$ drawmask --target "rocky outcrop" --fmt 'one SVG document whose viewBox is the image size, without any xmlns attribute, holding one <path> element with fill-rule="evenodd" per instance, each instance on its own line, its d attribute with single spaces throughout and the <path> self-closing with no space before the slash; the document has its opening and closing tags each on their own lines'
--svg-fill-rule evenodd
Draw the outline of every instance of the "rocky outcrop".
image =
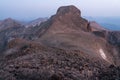
<svg viewBox="0 0 120 80">
<path fill-rule="evenodd" d="M 120 46 L 120 31 L 110 31 L 108 34 L 108 38 L 107 38 L 109 42 L 110 43 L 117 46 Z"/>
<path fill-rule="evenodd" d="M 55 16 L 51 19 L 56 20 L 57 23 L 58 21 L 62 23 L 60 24 L 67 24 L 66 28 L 67 27 L 73 29 L 71 30 L 75 30 L 79 29 L 80 30 L 81 29 L 85 31 L 87 31 L 87 29 L 88 21 L 85 19 L 81 17 L 81 11 L 74 6 L 62 6 L 64 7 L 60 7 L 57 11 L 56 15 L 53 15 Z"/>
<path fill-rule="evenodd" d="M 96 22 L 95 21 L 91 21 L 90 20 L 89 25 L 91 28 L 92 33 L 94 31 L 108 31 L 108 30 L 104 28 Z"/>
<path fill-rule="evenodd" d="M 102 38 L 106 38 L 107 34 L 109 30 L 108 30 L 104 28 L 96 22 L 94 21 L 90 21 L 88 25 L 88 27 L 89 31 L 93 33 L 93 34 Z"/>
</svg>

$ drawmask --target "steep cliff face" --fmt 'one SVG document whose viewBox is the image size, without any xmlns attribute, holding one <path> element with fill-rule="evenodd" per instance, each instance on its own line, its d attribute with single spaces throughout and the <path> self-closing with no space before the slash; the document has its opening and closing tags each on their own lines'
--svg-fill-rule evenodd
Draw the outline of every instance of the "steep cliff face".
<svg viewBox="0 0 120 80">
<path fill-rule="evenodd" d="M 114 54 L 116 55 L 115 59 L 116 57 L 116 64 L 120 66 L 119 59 L 120 61 L 119 57 L 120 59 L 120 31 L 109 31 L 107 35 L 107 40 L 110 44 L 114 46 Z"/>
<path fill-rule="evenodd" d="M 111 31 L 108 33 L 108 37 L 107 38 L 110 44 L 111 43 L 113 45 L 120 46 L 120 31 Z"/>
<path fill-rule="evenodd" d="M 81 11 L 74 6 L 63 6 L 58 9 L 56 14 L 46 21 L 39 26 L 39 25 L 33 29 L 32 34 L 34 31 L 34 35 L 38 37 L 37 38 L 32 40 L 24 38 L 29 36 L 27 35 L 24 37 L 20 37 L 22 39 L 19 39 L 19 37 L 14 39 L 9 41 L 6 45 L 6 50 L 2 53 L 4 53 L 0 58 L 0 79 L 5 80 L 58 80 L 115 80 L 120 79 L 119 55 L 119 48 L 117 44 L 119 43 L 119 38 L 112 38 L 117 36 L 113 35 L 106 30 L 95 25 L 91 25 L 87 20 L 81 17 Z M 116 39 L 116 45 L 112 44 Z M 33 36 L 30 37 L 33 38 Z M 115 75 L 113 76 L 110 75 Z"/>
</svg>

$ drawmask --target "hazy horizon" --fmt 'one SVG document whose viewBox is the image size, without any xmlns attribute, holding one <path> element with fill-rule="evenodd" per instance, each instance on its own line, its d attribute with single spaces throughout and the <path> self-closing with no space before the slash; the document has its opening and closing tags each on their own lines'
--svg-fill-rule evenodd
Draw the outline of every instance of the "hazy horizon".
<svg viewBox="0 0 120 80">
<path fill-rule="evenodd" d="M 57 9 L 61 6 L 73 5 L 77 7 L 77 8 L 81 10 L 82 14 L 82 16 L 99 17 L 120 17 L 120 4 L 119 6 L 120 1 L 118 0 L 113 0 L 115 1 L 109 0 L 90 0 L 92 1 L 85 0 L 79 1 L 81 0 L 74 1 L 76 0 L 63 0 L 65 1 L 61 0 L 61 1 L 56 0 L 52 0 L 52 3 L 51 0 L 46 0 L 42 1 L 36 0 L 37 1 L 33 0 L 18 0 L 20 1 L 16 0 L 0 0 L 0 11 L 1 13 L 0 20 L 2 20 L 6 18 L 10 18 L 8 17 L 18 20 L 31 20 L 41 17 L 49 17 L 54 14 L 56 13 Z"/>
</svg>

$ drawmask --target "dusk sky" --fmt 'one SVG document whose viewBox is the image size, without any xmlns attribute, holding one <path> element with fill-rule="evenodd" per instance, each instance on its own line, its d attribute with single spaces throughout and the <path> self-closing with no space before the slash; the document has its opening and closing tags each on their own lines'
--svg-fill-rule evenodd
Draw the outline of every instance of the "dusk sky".
<svg viewBox="0 0 120 80">
<path fill-rule="evenodd" d="M 0 20 L 10 17 L 18 20 L 28 20 L 35 19 L 41 17 L 49 17 L 54 14 L 55 14 L 58 7 L 68 5 L 74 5 L 80 9 L 82 13 L 82 16 L 90 16 L 95 17 L 95 16 L 112 17 L 116 17 L 120 16 L 120 0 L 0 0 Z"/>
</svg>

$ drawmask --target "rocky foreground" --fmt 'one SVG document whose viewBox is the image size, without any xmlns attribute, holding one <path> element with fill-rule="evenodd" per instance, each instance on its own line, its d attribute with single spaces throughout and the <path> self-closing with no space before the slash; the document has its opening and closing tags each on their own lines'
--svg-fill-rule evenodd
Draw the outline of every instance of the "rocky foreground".
<svg viewBox="0 0 120 80">
<path fill-rule="evenodd" d="M 120 80 L 120 62 L 119 64 L 120 58 L 120 32 L 118 31 L 110 31 L 106 29 L 103 28 L 95 22 L 90 22 L 87 20 L 81 17 L 81 11 L 74 6 L 63 6 L 58 9 L 56 14 L 46 21 L 41 23 L 40 25 L 37 25 L 33 27 L 27 27 L 26 29 L 24 25 L 16 24 L 16 22 L 10 22 L 13 24 L 15 23 L 15 26 L 11 27 L 7 27 L 5 24 L 4 27 L 6 26 L 6 28 L 1 27 L 0 36 L 2 36 L 0 39 L 0 48 L 1 52 L 0 59 L 0 80 Z M 0 22 L 0 25 L 3 25 L 3 22 Z"/>
</svg>

